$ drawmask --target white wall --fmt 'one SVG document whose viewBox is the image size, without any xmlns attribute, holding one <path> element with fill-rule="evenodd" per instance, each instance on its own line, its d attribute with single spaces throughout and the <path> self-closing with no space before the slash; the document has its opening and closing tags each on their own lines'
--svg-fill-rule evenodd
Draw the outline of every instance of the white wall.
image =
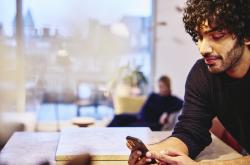
<svg viewBox="0 0 250 165">
<path fill-rule="evenodd" d="M 195 44 L 192 40 L 190 36 L 185 32 L 184 26 L 182 20 L 182 12 L 178 12 L 176 8 L 178 6 L 183 8 L 185 0 L 156 0 L 156 25 L 155 60 L 155 75 L 154 79 L 155 83 L 159 77 L 163 74 L 167 74 L 171 78 L 172 86 L 172 90 L 173 94 L 183 98 L 184 94 L 184 88 L 187 75 L 193 65 L 197 59 L 201 57 Z M 160 24 L 160 22 L 166 22 L 166 26 Z"/>
</svg>

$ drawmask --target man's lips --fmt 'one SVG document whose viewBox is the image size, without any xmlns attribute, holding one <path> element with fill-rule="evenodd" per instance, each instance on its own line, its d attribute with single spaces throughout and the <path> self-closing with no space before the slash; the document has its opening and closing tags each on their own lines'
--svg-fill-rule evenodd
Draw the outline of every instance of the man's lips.
<svg viewBox="0 0 250 165">
<path fill-rule="evenodd" d="M 221 59 L 220 56 L 210 56 L 203 58 L 205 59 L 205 63 L 208 65 L 211 65 L 215 63 L 217 59 L 218 60 Z"/>
</svg>

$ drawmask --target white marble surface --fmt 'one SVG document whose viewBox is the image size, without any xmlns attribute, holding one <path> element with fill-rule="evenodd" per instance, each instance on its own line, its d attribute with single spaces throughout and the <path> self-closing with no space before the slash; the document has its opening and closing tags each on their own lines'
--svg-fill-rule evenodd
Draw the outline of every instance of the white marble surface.
<svg viewBox="0 0 250 165">
<path fill-rule="evenodd" d="M 130 151 L 126 146 L 126 136 L 130 135 L 139 138 L 146 143 L 150 143 L 150 136 L 152 131 L 148 127 L 133 128 L 129 127 L 125 128 L 111 127 L 113 128 L 76 128 L 66 129 L 62 130 L 60 137 L 56 154 L 56 160 L 70 160 L 82 153 L 88 152 L 92 155 L 94 160 L 127 160 L 129 155 Z"/>
<path fill-rule="evenodd" d="M 40 161 L 48 160 L 52 164 L 63 164 L 66 162 L 60 161 L 55 161 L 56 150 L 59 139 L 59 133 L 52 133 L 48 132 L 42 133 L 18 132 L 13 135 L 6 145 L 2 151 L 0 155 L 0 164 L 5 163 L 9 165 L 38 165 Z M 232 159 L 241 157 L 242 156 L 225 144 L 220 140 L 214 136 L 212 136 L 213 141 L 196 159 L 204 161 L 214 159 Z M 169 135 L 171 133 L 166 131 L 162 132 L 153 132 L 150 134 L 151 142 L 155 143 L 159 141 Z M 109 160 L 111 161 L 94 161 L 92 165 L 118 165 L 116 164 L 123 165 L 127 165 L 127 161 L 115 161 Z"/>
<path fill-rule="evenodd" d="M 57 142 L 59 138 L 59 133 L 46 132 L 42 133 L 24 132 L 16 132 L 18 133 L 14 133 L 1 152 L 0 157 L 0 164 L 13 165 L 40 165 L 38 164 L 46 160 L 47 160 L 51 162 L 55 162 L 55 155 L 57 144 Z"/>
</svg>

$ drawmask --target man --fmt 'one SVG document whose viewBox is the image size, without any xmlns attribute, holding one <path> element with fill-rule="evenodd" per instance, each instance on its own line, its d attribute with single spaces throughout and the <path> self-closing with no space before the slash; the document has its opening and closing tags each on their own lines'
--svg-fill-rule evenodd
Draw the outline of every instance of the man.
<svg viewBox="0 0 250 165">
<path fill-rule="evenodd" d="M 211 121 L 216 115 L 224 126 L 247 152 L 250 153 L 250 131 L 249 127 L 250 123 L 250 54 L 250 0 L 187 0 L 183 19 L 186 30 L 192 37 L 196 43 L 203 58 L 197 61 L 190 72 L 187 79 L 185 89 L 185 97 L 182 115 L 179 117 L 179 121 L 176 125 L 172 135 L 162 143 L 163 152 L 154 151 L 153 145 L 151 151 L 147 153 L 147 158 L 139 158 L 141 153 L 138 151 L 133 151 L 130 156 L 129 165 L 135 165 L 144 164 L 152 158 L 159 160 L 163 164 L 174 164 L 176 165 L 189 164 L 193 165 L 198 164 L 207 164 L 211 165 L 224 164 L 246 164 L 250 165 L 250 156 L 245 156 L 238 159 L 223 161 L 214 161 L 199 163 L 193 160 L 205 147 L 211 143 L 211 136 L 209 132 L 211 125 Z"/>
</svg>

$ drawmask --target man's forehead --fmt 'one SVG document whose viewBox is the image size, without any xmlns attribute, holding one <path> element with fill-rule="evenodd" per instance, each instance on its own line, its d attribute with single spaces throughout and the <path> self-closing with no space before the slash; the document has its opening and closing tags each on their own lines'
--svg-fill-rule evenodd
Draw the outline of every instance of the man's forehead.
<svg viewBox="0 0 250 165">
<path fill-rule="evenodd" d="M 197 26 L 196 30 L 197 30 L 198 33 L 205 33 L 210 31 L 218 27 L 214 24 L 216 23 L 209 23 L 208 19 L 207 21 L 206 19 L 205 21 L 200 24 L 202 25 Z"/>
</svg>

